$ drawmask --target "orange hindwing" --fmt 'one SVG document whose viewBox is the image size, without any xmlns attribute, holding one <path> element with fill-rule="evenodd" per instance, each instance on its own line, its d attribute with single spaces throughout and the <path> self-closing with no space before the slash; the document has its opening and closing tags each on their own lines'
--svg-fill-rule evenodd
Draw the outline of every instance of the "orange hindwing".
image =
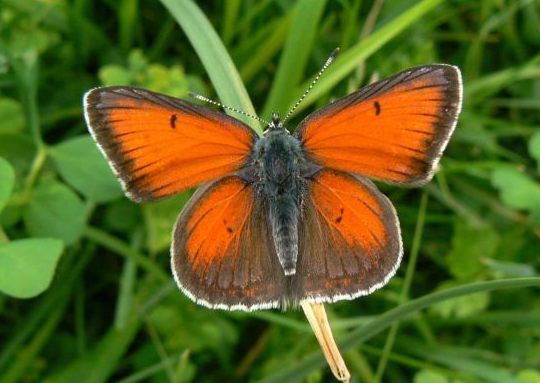
<svg viewBox="0 0 540 383">
<path fill-rule="evenodd" d="M 196 302 L 214 308 L 239 309 L 248 310 L 277 307 L 283 295 L 284 275 L 275 252 L 267 222 L 266 210 L 263 205 L 258 203 L 253 186 L 248 184 L 237 176 L 227 176 L 198 190 L 180 215 L 173 233 L 172 254 L 172 267 L 178 284 L 184 292 Z"/>
<path fill-rule="evenodd" d="M 339 171 L 327 169 L 316 173 L 309 185 L 309 192 L 305 199 L 305 206 L 300 231 L 299 269 L 303 272 L 298 276 L 302 294 L 301 299 L 316 302 L 332 302 L 344 299 L 351 299 L 361 295 L 366 295 L 381 287 L 392 277 L 399 266 L 402 255 L 402 246 L 398 218 L 390 201 L 369 180 Z"/>
</svg>

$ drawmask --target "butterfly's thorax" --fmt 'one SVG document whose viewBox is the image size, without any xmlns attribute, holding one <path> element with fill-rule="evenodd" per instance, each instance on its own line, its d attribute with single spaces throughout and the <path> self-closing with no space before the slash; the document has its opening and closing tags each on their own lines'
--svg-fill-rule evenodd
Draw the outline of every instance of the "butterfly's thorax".
<svg viewBox="0 0 540 383">
<path fill-rule="evenodd" d="M 265 194 L 269 197 L 278 197 L 289 194 L 291 190 L 300 180 L 300 170 L 299 163 L 303 161 L 303 156 L 298 139 L 292 136 L 284 129 L 275 129 L 267 131 L 265 136 L 256 143 L 255 148 L 255 155 L 257 170 L 257 175 Z"/>
<path fill-rule="evenodd" d="M 253 170 L 258 194 L 267 205 L 270 225 L 272 229 L 273 242 L 282 267 L 286 275 L 295 275 L 298 250 L 298 224 L 300 212 L 306 181 L 303 175 L 306 162 L 301 145 L 298 139 L 290 134 L 277 119 L 275 125 L 271 124 L 263 137 L 256 142 L 253 155 Z"/>
</svg>

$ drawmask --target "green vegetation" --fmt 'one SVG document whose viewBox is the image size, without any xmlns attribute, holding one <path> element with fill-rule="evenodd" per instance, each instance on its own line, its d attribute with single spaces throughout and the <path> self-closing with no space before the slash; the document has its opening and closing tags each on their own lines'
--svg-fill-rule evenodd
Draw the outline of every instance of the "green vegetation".
<svg viewBox="0 0 540 383">
<path fill-rule="evenodd" d="M 325 382 L 333 380 L 314 337 L 301 311 L 240 313 L 211 310 L 194 305 L 177 290 L 170 275 L 168 250 L 171 228 L 189 193 L 155 203 L 137 205 L 124 198 L 118 183 L 85 128 L 81 105 L 83 93 L 101 84 L 136 85 L 183 98 L 191 90 L 220 99 L 225 104 L 267 117 L 273 109 L 283 113 L 299 96 L 329 54 L 338 45 L 343 52 L 290 121 L 293 126 L 309 112 L 372 81 L 416 65 L 442 62 L 457 65 L 463 70 L 465 99 L 462 116 L 435 179 L 421 190 L 380 185 L 398 208 L 406 252 L 401 269 L 388 286 L 368 297 L 327 306 L 328 315 L 355 382 L 476 383 L 539 383 L 540 379 L 540 1 L 528 0 L 445 1 L 275 0 L 187 1 L 0 0 L 0 382 L 219 382 L 234 381 L 293 382 Z M 248 119 L 244 120 L 260 132 L 262 127 Z"/>
</svg>

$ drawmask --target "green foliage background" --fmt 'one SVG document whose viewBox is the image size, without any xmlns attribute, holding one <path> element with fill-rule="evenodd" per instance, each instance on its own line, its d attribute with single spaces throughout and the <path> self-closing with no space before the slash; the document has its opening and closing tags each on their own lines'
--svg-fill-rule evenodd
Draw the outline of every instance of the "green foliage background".
<svg viewBox="0 0 540 383">
<path fill-rule="evenodd" d="M 135 85 L 183 98 L 191 90 L 219 98 L 223 103 L 268 117 L 271 110 L 286 112 L 336 45 L 343 52 L 298 111 L 291 125 L 316 108 L 369 82 L 415 65 L 442 62 L 460 66 L 464 76 L 464 108 L 456 131 L 433 182 L 419 190 L 380 186 L 396 205 L 401 220 L 406 252 L 402 268 L 387 287 L 367 297 L 326 307 L 355 382 L 471 383 L 475 382 L 540 383 L 540 243 L 540 2 L 532 0 L 441 1 L 275 0 L 188 1 L 100 0 L 0 0 L 0 382 L 215 382 L 234 381 L 289 382 L 324 382 L 333 380 L 305 319 L 299 311 L 242 313 L 215 311 L 194 305 L 177 290 L 170 275 L 168 250 L 171 227 L 190 193 L 142 206 L 129 202 L 85 129 L 80 99 L 86 90 L 102 84 Z M 247 120 L 260 133 L 261 127 Z"/>
</svg>

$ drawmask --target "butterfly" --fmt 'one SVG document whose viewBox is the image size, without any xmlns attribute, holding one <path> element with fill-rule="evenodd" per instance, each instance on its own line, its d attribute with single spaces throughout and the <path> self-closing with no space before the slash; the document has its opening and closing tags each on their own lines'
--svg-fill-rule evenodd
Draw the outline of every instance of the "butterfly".
<svg viewBox="0 0 540 383">
<path fill-rule="evenodd" d="M 180 214 L 172 232 L 171 265 L 177 285 L 192 300 L 207 307 L 231 310 L 251 310 L 294 306 L 302 302 L 321 303 L 352 299 L 372 292 L 387 283 L 399 266 L 403 252 L 399 222 L 394 207 L 369 178 L 393 184 L 418 187 L 430 181 L 456 124 L 462 101 L 462 83 L 459 68 L 449 65 L 437 64 L 412 68 L 365 87 L 324 107 L 305 118 L 294 133 L 288 131 L 278 113 L 274 113 L 262 137 L 244 123 L 221 112 L 180 99 L 133 87 L 116 86 L 91 89 L 84 97 L 84 110 L 88 129 L 119 179 L 127 196 L 135 202 L 154 201 L 200 185 Z"/>
</svg>

